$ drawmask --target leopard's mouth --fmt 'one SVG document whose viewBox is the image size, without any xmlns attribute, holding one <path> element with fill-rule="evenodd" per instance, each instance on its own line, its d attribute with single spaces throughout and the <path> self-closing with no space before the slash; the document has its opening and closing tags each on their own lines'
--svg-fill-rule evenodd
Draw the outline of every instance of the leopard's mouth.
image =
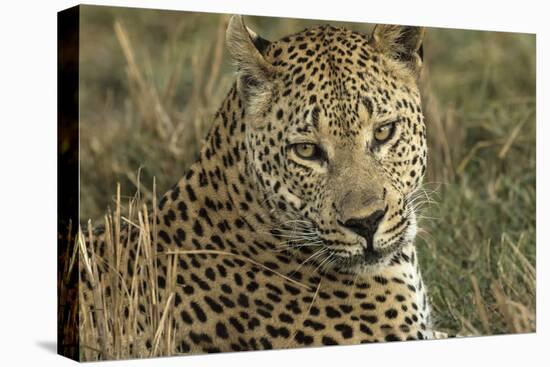
<svg viewBox="0 0 550 367">
<path fill-rule="evenodd" d="M 355 247 L 355 252 L 345 251 L 338 249 L 330 250 L 334 255 L 333 267 L 343 272 L 372 271 L 391 264 L 392 260 L 397 257 L 400 251 L 406 245 L 405 236 L 404 234 L 400 236 L 390 244 L 380 249 L 372 246 L 368 246 L 361 241 L 360 241 L 352 246 Z"/>
</svg>

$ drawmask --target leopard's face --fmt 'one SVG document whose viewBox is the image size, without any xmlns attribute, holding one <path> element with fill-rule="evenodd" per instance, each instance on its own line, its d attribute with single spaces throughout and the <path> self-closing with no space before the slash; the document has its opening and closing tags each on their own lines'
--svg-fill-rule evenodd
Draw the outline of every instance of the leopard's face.
<svg viewBox="0 0 550 367">
<path fill-rule="evenodd" d="M 274 69 L 269 88 L 256 95 L 261 104 L 249 116 L 251 128 L 247 131 L 248 167 L 257 180 L 266 207 L 270 209 L 279 224 L 274 233 L 280 236 L 285 247 L 297 249 L 309 255 L 307 260 L 318 264 L 319 268 L 332 267 L 346 271 L 369 271 L 389 263 L 402 246 L 411 242 L 416 233 L 414 194 L 421 184 L 426 164 L 426 132 L 415 72 L 406 62 L 395 58 L 395 54 L 381 51 L 364 35 L 347 30 L 328 27 L 310 29 L 270 44 L 262 52 L 263 57 Z"/>
</svg>

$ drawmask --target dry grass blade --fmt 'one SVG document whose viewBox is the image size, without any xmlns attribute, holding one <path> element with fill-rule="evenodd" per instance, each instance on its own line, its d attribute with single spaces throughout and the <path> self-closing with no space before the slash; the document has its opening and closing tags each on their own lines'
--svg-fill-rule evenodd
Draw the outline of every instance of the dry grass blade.
<svg viewBox="0 0 550 367">
<path fill-rule="evenodd" d="M 510 310 L 508 302 L 501 285 L 496 281 L 491 285 L 491 289 L 495 298 L 497 307 L 508 327 L 515 332 L 517 332 L 514 325 L 513 316 L 510 312 Z"/>
<path fill-rule="evenodd" d="M 532 113 L 528 113 L 525 117 L 512 131 L 508 138 L 501 149 L 498 154 L 499 159 L 504 159 L 506 156 L 510 148 L 516 139 L 526 122 L 530 120 L 531 114 Z"/>
<path fill-rule="evenodd" d="M 302 322 L 309 316 L 312 308 L 316 300 L 320 290 L 321 286 L 322 280 L 320 280 L 316 288 L 315 292 L 309 305 L 307 311 L 302 319 L 301 323 Z M 285 346 L 285 348 L 288 348 L 291 344 L 295 337 L 298 332 L 296 329 L 293 333 L 292 337 L 288 339 L 288 341 Z"/>
<path fill-rule="evenodd" d="M 138 224 L 125 217 L 121 217 L 121 220 L 137 229 L 141 228 L 140 227 Z"/>
<path fill-rule="evenodd" d="M 461 324 L 461 329 L 458 333 L 467 336 L 482 335 L 472 324 L 469 320 L 457 311 L 455 307 L 450 304 L 448 299 L 444 298 L 444 302 L 447 308 L 447 311 L 452 315 L 454 319 L 458 320 Z M 468 332 L 464 332 L 465 329 Z"/>
<path fill-rule="evenodd" d="M 502 316 L 510 332 L 517 333 L 531 332 L 534 330 L 535 318 L 534 312 L 529 307 L 514 301 L 507 296 L 500 281 L 494 281 L 491 285 L 491 290 L 496 302 L 497 309 Z"/>
<path fill-rule="evenodd" d="M 64 273 L 64 283 L 67 284 L 71 275 L 75 263 L 78 256 L 78 252 L 79 246 L 73 245 L 75 246 L 71 246 L 71 239 L 70 237 L 67 239 L 68 243 L 67 248 L 67 252 L 69 252 L 71 247 L 73 247 L 72 255 L 71 255 L 69 264 L 66 269 Z M 72 233 L 72 221 L 69 225 L 68 234 Z M 78 241 L 78 237 L 74 239 L 76 240 L 74 241 Z"/>
<path fill-rule="evenodd" d="M 169 309 L 171 305 L 172 301 L 174 297 L 174 293 L 171 293 L 168 298 L 161 317 L 157 330 L 156 330 L 153 342 L 153 348 L 151 352 L 150 356 L 156 356 L 161 338 L 161 336 L 165 328 L 167 317 L 169 313 Z"/>
<path fill-rule="evenodd" d="M 107 345 L 107 323 L 105 317 L 105 311 L 100 282 L 98 269 L 93 246 L 93 235 L 91 221 L 88 221 L 88 236 L 89 246 L 86 245 L 86 241 L 80 228 L 78 234 L 79 238 L 80 252 L 84 261 L 85 269 L 92 285 L 93 291 L 94 307 L 93 311 L 97 319 L 97 330 L 101 351 L 103 358 L 108 359 L 111 357 Z M 91 255 L 89 257 L 87 248 L 88 247 Z"/>
<path fill-rule="evenodd" d="M 213 90 L 218 80 L 222 63 L 222 59 L 225 41 L 225 34 L 227 22 L 225 17 L 220 17 L 219 23 L 216 36 L 216 44 L 214 49 L 214 53 L 208 80 L 206 84 L 205 91 L 205 100 L 213 93 Z"/>
<path fill-rule="evenodd" d="M 147 211 L 141 212 L 141 210 L 138 214 L 140 229 L 139 240 L 143 242 L 144 253 L 146 265 L 146 273 L 148 274 L 149 290 L 149 301 L 151 306 L 150 309 L 151 313 L 150 316 L 153 327 L 156 330 L 158 326 L 159 317 L 158 302 L 158 297 L 156 287 L 157 272 L 156 271 L 156 261 L 153 252 L 153 248 L 149 229 L 149 225 L 147 222 L 147 218 L 143 219 L 147 215 Z"/>
<path fill-rule="evenodd" d="M 507 237 L 507 241 L 512 250 L 514 254 L 519 260 L 527 274 L 531 277 L 533 283 L 535 282 L 536 276 L 536 270 L 535 268 L 525 256 L 512 241 L 508 238 Z"/>
<path fill-rule="evenodd" d="M 94 279 L 94 275 L 92 270 L 90 261 L 86 247 L 86 243 L 81 229 L 80 227 L 77 235 L 78 241 L 77 239 L 78 246 L 80 250 L 80 254 L 83 262 L 83 264 L 87 273 L 90 278 L 90 281 L 93 285 L 95 281 Z"/>
<path fill-rule="evenodd" d="M 137 84 L 140 100 L 143 104 L 138 105 L 142 115 L 157 122 L 156 126 L 159 133 L 165 140 L 174 130 L 174 125 L 161 103 L 156 90 L 153 86 L 148 84 L 142 74 L 138 66 L 131 42 L 124 27 L 121 22 L 116 21 L 114 25 L 115 33 L 127 61 L 131 80 Z"/>
<path fill-rule="evenodd" d="M 470 162 L 475 156 L 479 150 L 497 145 L 503 143 L 498 140 L 491 140 L 489 141 L 479 141 L 475 143 L 475 144 L 461 161 L 457 167 L 456 172 L 459 176 L 463 175 L 465 171 L 467 166 Z"/>
<path fill-rule="evenodd" d="M 479 315 L 480 320 L 482 324 L 485 334 L 490 334 L 490 330 L 491 330 L 487 313 L 481 294 L 478 283 L 477 279 L 474 275 L 470 275 L 470 278 L 474 292 L 474 302 Z"/>
<path fill-rule="evenodd" d="M 181 250 L 177 251 L 168 251 L 164 254 L 171 255 L 183 255 L 204 254 L 208 254 L 230 256 L 235 257 L 240 259 L 251 263 L 271 272 L 288 281 L 298 286 L 311 292 L 313 291 L 310 287 L 295 280 L 291 278 L 252 259 L 245 256 L 240 255 L 229 252 L 216 250 Z"/>
</svg>

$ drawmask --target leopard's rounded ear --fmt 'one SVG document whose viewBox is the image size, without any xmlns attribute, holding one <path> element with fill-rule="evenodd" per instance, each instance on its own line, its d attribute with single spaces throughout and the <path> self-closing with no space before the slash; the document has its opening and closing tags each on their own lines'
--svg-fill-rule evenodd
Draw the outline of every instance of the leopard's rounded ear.
<svg viewBox="0 0 550 367">
<path fill-rule="evenodd" d="M 391 25 L 376 25 L 371 35 L 370 44 L 378 51 L 388 54 L 395 59 L 404 62 L 414 71 L 418 71 L 421 69 L 423 60 L 423 40 L 425 32 L 425 27 Z"/>
<path fill-rule="evenodd" d="M 242 16 L 238 15 L 233 15 L 229 22 L 226 33 L 226 42 L 228 50 L 232 57 L 237 68 L 238 76 L 237 87 L 240 94 L 245 101 L 254 104 L 263 102 L 255 99 L 264 97 L 269 89 L 269 85 L 274 73 L 274 67 L 264 58 L 263 51 L 269 46 L 270 42 L 259 36 L 245 25 Z"/>
</svg>

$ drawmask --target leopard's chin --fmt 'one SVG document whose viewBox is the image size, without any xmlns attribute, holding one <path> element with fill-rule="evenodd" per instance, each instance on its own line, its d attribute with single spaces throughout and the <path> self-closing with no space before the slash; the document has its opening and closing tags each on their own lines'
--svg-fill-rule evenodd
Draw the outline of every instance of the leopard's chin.
<svg viewBox="0 0 550 367">
<path fill-rule="evenodd" d="M 358 255 L 347 257 L 342 257 L 334 261 L 334 268 L 341 273 L 354 274 L 358 274 L 375 273 L 380 271 L 391 263 L 391 259 L 393 258 L 394 253 L 386 255 L 374 254 L 366 256 Z"/>
</svg>

